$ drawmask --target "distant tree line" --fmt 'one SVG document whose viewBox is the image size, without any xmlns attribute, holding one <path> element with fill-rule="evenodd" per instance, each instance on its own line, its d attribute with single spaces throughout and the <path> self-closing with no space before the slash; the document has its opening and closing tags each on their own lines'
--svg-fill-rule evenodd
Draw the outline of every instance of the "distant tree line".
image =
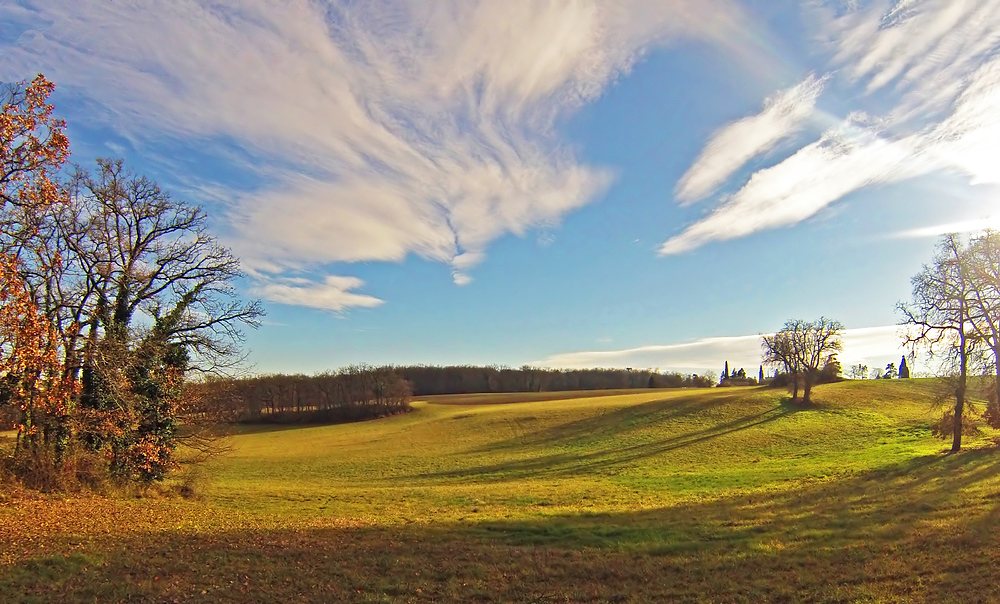
<svg viewBox="0 0 1000 604">
<path fill-rule="evenodd" d="M 868 365 L 859 363 L 851 366 L 848 373 L 848 377 L 854 380 L 877 379 L 907 379 L 911 377 L 909 366 L 905 355 L 902 356 L 898 367 L 892 362 L 888 363 L 884 369 L 876 367 L 870 370 Z"/>
<path fill-rule="evenodd" d="M 630 369 L 596 369 L 574 370 L 547 369 L 525 366 L 518 368 L 495 366 L 383 366 L 353 365 L 339 370 L 312 375 L 270 375 L 239 379 L 212 379 L 188 386 L 193 392 L 189 399 L 201 402 L 201 406 L 192 404 L 192 409 L 212 417 L 226 417 L 233 421 L 287 423 L 313 423 L 351 421 L 375 418 L 408 411 L 412 396 L 488 393 L 509 393 L 652 388 L 709 388 L 716 384 L 713 376 Z"/>
<path fill-rule="evenodd" d="M 741 368 L 730 373 L 728 361 L 726 361 L 724 366 L 722 375 L 719 382 L 719 387 L 748 386 L 753 386 L 763 381 L 763 366 L 761 365 L 759 374 L 757 379 L 748 375 L 745 369 Z"/>
<path fill-rule="evenodd" d="M 536 392 L 649 388 L 705 388 L 714 386 L 714 378 L 702 375 L 671 372 L 663 373 L 646 369 L 624 369 L 606 368 L 584 369 L 550 369 L 527 366 L 516 368 L 500 366 L 430 366 L 420 365 L 395 367 L 395 371 L 410 383 L 414 394 L 419 396 L 445 394 Z"/>
<path fill-rule="evenodd" d="M 353 365 L 334 372 L 326 372 L 312 376 L 300 375 L 271 375 L 240 379 L 210 380 L 189 386 L 198 395 L 191 397 L 204 402 L 203 410 L 215 417 L 225 416 L 233 421 L 275 423 L 320 423 L 363 420 L 397 414 L 410 410 L 411 389 L 408 382 L 391 367 L 375 367 L 364 365 Z"/>
</svg>

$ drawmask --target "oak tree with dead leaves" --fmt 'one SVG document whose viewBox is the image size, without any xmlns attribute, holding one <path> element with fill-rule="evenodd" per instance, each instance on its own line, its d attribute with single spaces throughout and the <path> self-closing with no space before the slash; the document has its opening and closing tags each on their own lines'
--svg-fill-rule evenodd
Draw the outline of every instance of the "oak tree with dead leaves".
<svg viewBox="0 0 1000 604">
<path fill-rule="evenodd" d="M 120 160 L 99 160 L 93 173 L 79 168 L 69 177 L 60 172 L 69 156 L 64 122 L 55 118 L 48 100 L 54 87 L 40 75 L 29 84 L 9 87 L 0 116 L 0 275 L 6 294 L 0 301 L 0 377 L 5 378 L 2 404 L 19 409 L 20 442 L 50 453 L 48 460 L 55 465 L 71 445 L 102 457 L 111 473 L 122 480 L 159 481 L 174 464 L 173 455 L 179 440 L 178 423 L 185 413 L 185 380 L 192 372 L 215 373 L 237 365 L 242 358 L 243 327 L 255 326 L 262 313 L 259 303 L 240 301 L 232 282 L 241 275 L 238 259 L 209 233 L 204 210 L 173 198 L 152 181 L 129 171 Z"/>
</svg>

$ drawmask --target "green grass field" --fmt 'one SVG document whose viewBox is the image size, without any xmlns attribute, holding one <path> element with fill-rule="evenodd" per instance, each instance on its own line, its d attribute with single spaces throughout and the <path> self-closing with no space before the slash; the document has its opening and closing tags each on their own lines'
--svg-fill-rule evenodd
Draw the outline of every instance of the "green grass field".
<svg viewBox="0 0 1000 604">
<path fill-rule="evenodd" d="M 785 392 L 763 389 L 674 390 L 526 395 L 472 395 L 420 399 L 412 413 L 372 422 L 320 427 L 250 427 L 228 439 L 232 451 L 208 464 L 183 470 L 174 480 L 195 485 L 196 499 L 0 496 L 0 601 L 29 601 L 602 602 L 690 601 L 695 602 L 993 602 L 1000 596 L 1000 454 L 990 433 L 967 441 L 967 452 L 945 456 L 948 443 L 932 438 L 928 426 L 938 413 L 933 381 L 853 382 L 817 387 L 813 408 L 789 406 Z"/>
</svg>

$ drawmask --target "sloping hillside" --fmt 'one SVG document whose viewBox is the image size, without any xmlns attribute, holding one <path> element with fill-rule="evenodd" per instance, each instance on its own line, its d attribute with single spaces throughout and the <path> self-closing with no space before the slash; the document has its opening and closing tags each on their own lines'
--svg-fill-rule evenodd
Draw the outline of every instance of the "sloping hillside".
<svg viewBox="0 0 1000 604">
<path fill-rule="evenodd" d="M 213 467 L 215 481 L 209 496 L 218 502 L 241 506 L 249 502 L 294 514 L 362 515 L 383 522 L 427 521 L 466 516 L 468 510 L 455 502 L 475 501 L 480 517 L 594 510 L 611 511 L 725 496 L 735 493 L 779 490 L 882 468 L 940 452 L 945 444 L 931 437 L 928 427 L 937 409 L 929 382 L 850 382 L 818 388 L 816 405 L 804 410 L 787 403 L 785 392 L 763 389 L 673 390 L 602 394 L 552 400 L 551 395 L 499 395 L 429 398 L 417 403 L 414 413 L 377 422 L 242 434 L 234 439 L 235 453 Z"/>
<path fill-rule="evenodd" d="M 786 393 L 769 389 L 649 390 L 534 400 L 528 395 L 487 395 L 422 399 L 413 413 L 367 423 L 288 429 L 250 428 L 231 439 L 231 453 L 198 470 L 200 500 L 21 500 L 0 506 L 1 593 L 22 593 L 44 600 L 60 595 L 69 601 L 121 599 L 367 601 L 377 602 L 702 601 L 990 601 L 1000 575 L 1000 478 L 991 433 L 969 441 L 969 451 L 951 456 L 927 428 L 940 409 L 934 381 L 840 383 L 817 388 L 815 405 L 805 410 L 788 405 Z"/>
</svg>

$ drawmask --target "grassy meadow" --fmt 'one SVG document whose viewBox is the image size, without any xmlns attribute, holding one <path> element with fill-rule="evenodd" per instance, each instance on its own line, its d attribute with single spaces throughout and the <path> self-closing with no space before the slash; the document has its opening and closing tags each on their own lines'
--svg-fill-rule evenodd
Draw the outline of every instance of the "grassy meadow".
<svg viewBox="0 0 1000 604">
<path fill-rule="evenodd" d="M 1000 459 L 992 432 L 968 440 L 964 453 L 944 455 L 949 443 L 933 438 L 929 426 L 941 409 L 933 380 L 847 382 L 817 387 L 812 408 L 790 406 L 784 391 L 756 388 L 448 396 L 417 400 L 411 413 L 371 422 L 313 427 L 247 427 L 228 438 L 229 452 L 205 464 L 187 467 L 171 480 L 192 487 L 196 496 L 61 497 L 0 492 L 0 601 L 409 602 L 991 602 L 1000 597 Z"/>
</svg>

